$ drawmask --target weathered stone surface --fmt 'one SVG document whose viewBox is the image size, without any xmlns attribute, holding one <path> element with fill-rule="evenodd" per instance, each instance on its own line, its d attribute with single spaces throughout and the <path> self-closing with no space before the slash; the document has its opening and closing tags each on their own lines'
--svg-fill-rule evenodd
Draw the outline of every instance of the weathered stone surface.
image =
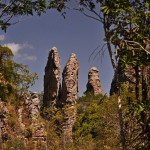
<svg viewBox="0 0 150 150">
<path fill-rule="evenodd" d="M 29 117 L 31 117 L 32 120 L 37 120 L 38 118 L 40 106 L 39 107 L 40 103 L 40 102 L 38 94 L 35 92 L 33 93 L 32 93 L 30 97 L 27 98 L 27 100 L 25 100 L 26 107 L 27 111 L 28 109 Z"/>
<path fill-rule="evenodd" d="M 63 75 L 62 73 L 63 79 L 62 84 L 61 97 L 60 101 L 65 104 L 64 109 L 64 124 L 62 128 L 63 137 L 63 141 L 65 146 L 72 142 L 73 141 L 72 136 L 72 129 L 76 119 L 76 115 L 77 109 L 75 104 L 76 104 L 78 97 L 77 98 L 78 90 L 78 74 L 79 66 L 77 58 L 75 54 L 73 53 L 72 53 L 63 71 Z"/>
<path fill-rule="evenodd" d="M 43 147 L 46 147 L 46 133 L 45 129 L 46 130 L 44 125 L 43 122 L 40 121 L 40 101 L 38 93 L 35 92 L 30 94 L 32 95 L 26 99 L 25 102 L 26 106 L 26 110 L 28 111 L 29 116 L 31 119 L 31 125 L 30 125 L 32 129 L 32 136 L 35 146 L 35 150 L 37 147 L 37 145 L 39 141 L 42 143 L 43 143 Z M 46 150 L 46 148 L 44 149 Z"/>
<path fill-rule="evenodd" d="M 61 101 L 68 104 L 76 104 L 77 100 L 78 96 L 77 98 L 78 88 L 78 75 L 79 65 L 76 55 L 73 53 L 72 53 L 64 69 L 62 74 L 63 78 L 62 84 L 61 97 Z"/>
<path fill-rule="evenodd" d="M 24 130 L 25 128 L 25 126 L 23 122 L 23 108 L 24 110 L 23 106 L 20 106 L 18 110 L 18 121 L 21 129 Z"/>
<path fill-rule="evenodd" d="M 86 89 L 85 93 L 92 93 L 93 95 L 97 95 L 102 93 L 100 81 L 99 75 L 99 71 L 96 67 L 92 67 L 89 71 L 88 76 L 87 91 Z"/>
<path fill-rule="evenodd" d="M 43 105 L 47 107 L 51 105 L 55 105 L 57 99 L 58 99 L 60 88 L 60 59 L 57 48 L 55 47 L 54 47 L 50 50 L 48 59 L 47 64 L 45 68 L 44 85 L 44 92 L 43 101 Z"/>
</svg>

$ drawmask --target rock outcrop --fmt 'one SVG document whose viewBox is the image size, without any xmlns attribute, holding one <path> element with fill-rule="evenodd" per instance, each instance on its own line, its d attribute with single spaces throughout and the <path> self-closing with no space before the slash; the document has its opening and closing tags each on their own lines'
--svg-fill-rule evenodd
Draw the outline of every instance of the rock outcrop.
<svg viewBox="0 0 150 150">
<path fill-rule="evenodd" d="M 7 128 L 8 124 L 8 118 L 7 117 L 8 113 L 9 113 L 5 102 L 2 102 L 0 99 L 0 148 L 1 150 L 1 145 L 6 141 L 8 140 L 8 132 Z"/>
<path fill-rule="evenodd" d="M 72 53 L 64 69 L 62 74 L 63 78 L 62 82 L 61 99 L 62 102 L 69 104 L 76 104 L 77 100 L 78 86 L 78 75 L 79 65 L 76 55 L 73 53 Z"/>
<path fill-rule="evenodd" d="M 89 71 L 88 76 L 87 91 L 86 89 L 85 94 L 88 93 L 92 93 L 93 95 L 97 95 L 102 94 L 101 86 L 100 81 L 99 75 L 99 71 L 96 67 L 92 67 Z"/>
<path fill-rule="evenodd" d="M 56 101 L 57 100 L 59 96 L 60 86 L 61 85 L 60 82 L 60 59 L 57 48 L 55 47 L 54 47 L 50 50 L 48 59 L 47 64 L 45 68 L 44 85 L 44 89 L 43 104 L 46 108 L 47 107 L 51 105 L 55 105 Z"/>
<path fill-rule="evenodd" d="M 78 91 L 78 74 L 79 66 L 78 61 L 76 55 L 72 53 L 64 69 L 62 75 L 62 88 L 60 89 L 61 86 L 60 81 L 60 59 L 58 53 L 57 48 L 52 48 L 49 54 L 48 60 L 47 64 L 45 68 L 44 85 L 44 94 L 43 103 L 44 107 L 50 107 L 55 105 L 57 107 L 64 107 L 64 119 L 62 128 L 63 140 L 64 145 L 66 145 L 72 142 L 72 130 L 74 123 L 76 119 L 76 115 L 77 109 L 75 104 L 77 103 L 78 95 L 77 97 Z"/>
<path fill-rule="evenodd" d="M 39 118 L 40 112 L 40 100 L 38 95 L 35 91 L 34 93 L 32 93 L 30 97 L 28 99 L 27 98 L 25 103 L 26 105 L 26 109 L 28 110 L 29 118 L 31 118 L 31 124 L 32 134 L 32 138 L 35 144 L 35 149 L 37 148 L 38 144 L 38 142 L 41 142 L 39 143 L 43 145 L 42 146 L 45 150 L 47 149 L 46 146 L 46 134 L 45 127 L 43 123 L 43 122 L 40 121 L 40 116 Z"/>
<path fill-rule="evenodd" d="M 78 95 L 78 74 L 79 66 L 77 58 L 75 54 L 73 53 L 72 53 L 64 69 L 62 74 L 63 78 L 62 84 L 61 97 L 60 101 L 63 103 L 64 103 L 64 119 L 65 117 L 63 128 L 62 126 L 63 140 L 64 146 L 66 146 L 73 141 L 72 138 L 72 129 L 75 122 L 76 118 L 77 109 L 75 104 L 77 103 Z"/>
</svg>

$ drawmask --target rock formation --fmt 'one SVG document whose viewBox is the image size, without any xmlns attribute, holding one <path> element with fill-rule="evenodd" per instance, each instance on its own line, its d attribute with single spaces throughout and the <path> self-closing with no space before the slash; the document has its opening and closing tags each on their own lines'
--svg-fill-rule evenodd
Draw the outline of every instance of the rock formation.
<svg viewBox="0 0 150 150">
<path fill-rule="evenodd" d="M 28 111 L 29 116 L 31 119 L 31 123 L 32 135 L 32 139 L 34 140 L 35 146 L 35 150 L 37 146 L 39 141 L 40 141 L 40 145 L 41 143 L 45 149 L 46 150 L 46 133 L 44 124 L 41 122 L 39 117 L 40 111 L 39 113 L 40 107 L 40 102 L 38 94 L 35 92 L 33 93 L 32 93 L 30 97 L 27 99 L 26 100 L 25 105 L 26 103 L 26 108 Z"/>
<path fill-rule="evenodd" d="M 60 82 L 60 59 L 57 48 L 55 47 L 54 47 L 50 50 L 48 59 L 47 64 L 45 68 L 44 84 L 44 88 L 43 105 L 46 106 L 55 105 L 56 101 L 57 100 L 59 96 Z"/>
<path fill-rule="evenodd" d="M 93 95 L 97 95 L 102 93 L 100 82 L 99 75 L 99 71 L 96 67 L 92 67 L 89 71 L 88 76 L 87 91 L 86 89 L 85 93 L 92 93 Z"/>
<path fill-rule="evenodd" d="M 63 140 L 64 146 L 65 146 L 72 142 L 72 129 L 76 119 L 76 114 L 77 110 L 76 105 L 78 97 L 77 98 L 78 90 L 78 74 L 79 66 L 76 55 L 73 53 L 72 53 L 64 69 L 62 74 L 63 78 L 62 84 L 61 97 L 60 101 L 65 104 L 64 109 L 64 119 L 65 117 L 63 128 L 62 126 Z"/>
<path fill-rule="evenodd" d="M 77 99 L 78 87 L 78 74 L 79 66 L 76 55 L 73 53 L 72 53 L 64 69 L 62 74 L 63 78 L 62 84 L 61 97 L 61 101 L 62 101 L 68 104 L 76 104 Z"/>
<path fill-rule="evenodd" d="M 7 117 L 8 113 L 9 113 L 5 102 L 2 102 L 0 99 L 0 148 L 1 150 L 1 146 L 8 138 L 8 133 L 7 129 L 8 123 L 8 118 Z"/>
<path fill-rule="evenodd" d="M 63 78 L 62 83 L 62 87 L 60 91 L 60 59 L 58 53 L 57 48 L 52 48 L 49 54 L 48 60 L 47 64 L 45 68 L 44 85 L 44 92 L 43 105 L 46 107 L 52 106 L 56 104 L 57 107 L 62 106 L 64 107 L 64 115 L 65 120 L 64 120 L 62 128 L 63 140 L 64 145 L 66 145 L 71 142 L 72 142 L 72 130 L 74 123 L 76 119 L 76 107 L 75 105 L 77 101 L 78 97 L 77 98 L 78 90 L 78 74 L 79 66 L 76 55 L 73 52 L 71 55 L 63 71 L 62 76 Z"/>
</svg>

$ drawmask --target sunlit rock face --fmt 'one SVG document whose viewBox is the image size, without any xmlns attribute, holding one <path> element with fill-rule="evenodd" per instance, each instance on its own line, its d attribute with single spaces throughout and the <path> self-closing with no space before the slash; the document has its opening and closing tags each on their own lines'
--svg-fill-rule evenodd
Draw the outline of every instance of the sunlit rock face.
<svg viewBox="0 0 150 150">
<path fill-rule="evenodd" d="M 61 101 L 67 104 L 76 104 L 77 100 L 78 86 L 78 75 L 79 65 L 76 55 L 73 53 L 72 53 L 64 69 L 62 74 L 63 78 L 62 84 L 61 97 Z"/>
<path fill-rule="evenodd" d="M 57 98 L 58 100 L 60 85 L 60 59 L 57 48 L 55 47 L 54 47 L 50 50 L 49 54 L 47 64 L 45 68 L 44 85 L 44 91 L 43 102 L 43 106 L 49 107 L 47 106 L 55 105 Z"/>
<path fill-rule="evenodd" d="M 98 95 L 102 93 L 100 81 L 99 75 L 99 71 L 96 67 L 92 67 L 89 71 L 88 76 L 87 91 L 86 89 L 85 94 L 88 93 L 92 93 L 94 95 Z"/>
<path fill-rule="evenodd" d="M 65 118 L 63 126 L 62 125 L 63 141 L 64 145 L 66 145 L 66 147 L 69 143 L 73 142 L 72 135 L 72 129 L 76 119 L 77 108 L 75 104 L 77 103 L 78 96 L 77 98 L 78 90 L 78 74 L 79 66 L 77 58 L 75 54 L 73 53 L 72 53 L 63 71 L 63 75 L 62 73 L 63 78 L 62 85 L 61 96 L 60 100 L 64 105 L 64 118 Z"/>
</svg>

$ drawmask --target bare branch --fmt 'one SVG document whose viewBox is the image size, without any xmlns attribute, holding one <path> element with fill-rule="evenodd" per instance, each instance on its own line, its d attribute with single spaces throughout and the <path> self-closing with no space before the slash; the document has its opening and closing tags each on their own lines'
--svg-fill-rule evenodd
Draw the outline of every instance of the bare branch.
<svg viewBox="0 0 150 150">
<path fill-rule="evenodd" d="M 95 49 L 93 51 L 90 55 L 89 60 L 90 61 L 92 56 L 94 56 L 93 61 L 94 60 L 95 60 L 98 55 L 99 55 L 102 60 L 102 56 L 103 56 L 105 51 L 107 48 L 104 49 L 105 45 L 106 46 L 106 42 L 105 44 L 104 43 L 100 50 L 97 49 L 101 46 L 100 45 Z M 99 50 L 98 51 L 98 52 L 95 51 Z M 96 55 L 94 55 L 94 54 L 95 54 Z"/>
<path fill-rule="evenodd" d="M 99 16 L 99 20 L 101 20 L 101 22 L 105 19 L 100 16 L 100 12 L 99 14 L 95 11 L 93 10 L 95 9 L 91 9 L 87 7 L 83 7 L 86 9 L 90 12 L 94 13 L 98 18 Z M 87 2 L 87 6 L 90 6 L 88 4 Z"/>
<path fill-rule="evenodd" d="M 141 44 L 135 41 L 133 41 L 125 40 L 126 43 L 130 43 L 130 45 L 135 45 L 133 46 L 137 45 L 141 47 L 140 48 L 146 52 L 148 54 L 150 54 L 150 52 L 144 48 Z"/>
</svg>

